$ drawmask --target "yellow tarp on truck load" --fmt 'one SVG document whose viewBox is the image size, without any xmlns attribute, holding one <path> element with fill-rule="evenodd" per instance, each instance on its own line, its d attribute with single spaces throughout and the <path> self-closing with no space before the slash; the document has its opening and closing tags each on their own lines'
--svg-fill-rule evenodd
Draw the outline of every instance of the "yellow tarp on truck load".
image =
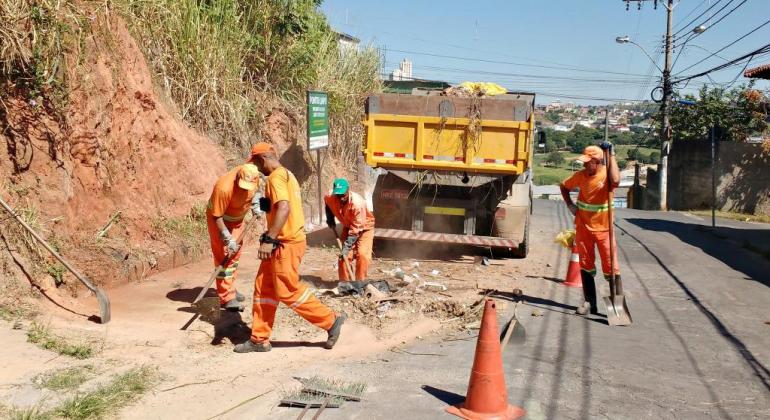
<svg viewBox="0 0 770 420">
<path fill-rule="evenodd" d="M 416 169 L 513 175 L 522 174 L 530 165 L 532 146 L 534 95 L 514 94 L 500 95 L 487 98 L 469 98 L 434 95 L 414 95 L 381 94 L 370 96 L 367 102 L 367 112 L 364 123 L 366 129 L 365 154 L 369 166 L 396 169 Z"/>
</svg>

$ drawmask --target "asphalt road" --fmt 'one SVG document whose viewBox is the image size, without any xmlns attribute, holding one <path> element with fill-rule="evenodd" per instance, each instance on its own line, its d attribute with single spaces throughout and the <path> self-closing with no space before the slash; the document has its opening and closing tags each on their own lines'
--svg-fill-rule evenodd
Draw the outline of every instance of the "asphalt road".
<svg viewBox="0 0 770 420">
<path fill-rule="evenodd" d="M 673 212 L 647 212 L 621 209 L 616 213 L 620 263 L 633 323 L 631 327 L 609 327 L 604 318 L 583 318 L 571 314 L 582 293 L 546 279 L 531 279 L 523 286 L 528 302 L 518 310 L 527 332 L 527 342 L 519 347 L 509 347 L 503 357 L 510 403 L 527 409 L 529 419 L 658 418 L 695 419 L 714 418 L 741 419 L 770 417 L 770 325 L 764 323 L 770 319 L 770 262 L 752 243 L 770 241 L 770 230 L 765 226 L 731 221 L 715 232 L 703 226 L 706 222 L 694 216 Z M 433 337 L 406 349 L 411 354 L 387 352 L 362 361 L 328 364 L 321 361 L 294 374 L 319 374 L 369 382 L 366 400 L 323 412 L 322 419 L 410 419 L 455 418 L 443 412 L 445 406 L 464 400 L 476 343 L 472 335 L 461 335 L 451 341 Z M 572 223 L 562 202 L 538 200 L 535 205 L 534 231 L 539 233 L 541 247 L 560 229 Z M 567 256 L 564 252 L 553 252 L 552 278 L 563 278 Z M 298 412 L 278 408 L 271 415 L 280 418 L 295 418 Z M 511 314 L 499 314 L 500 325 Z M 543 316 L 531 316 L 534 308 L 542 312 Z"/>
</svg>

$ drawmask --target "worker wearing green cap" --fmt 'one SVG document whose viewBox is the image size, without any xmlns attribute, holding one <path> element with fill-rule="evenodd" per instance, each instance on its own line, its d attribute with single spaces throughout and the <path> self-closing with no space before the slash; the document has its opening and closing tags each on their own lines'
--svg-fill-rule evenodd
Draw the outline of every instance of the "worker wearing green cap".
<svg viewBox="0 0 770 420">
<path fill-rule="evenodd" d="M 372 260 L 372 248 L 373 244 L 375 219 L 372 213 L 368 210 L 366 200 L 360 195 L 350 190 L 349 182 L 343 178 L 338 178 L 333 181 L 332 190 L 325 197 L 327 225 L 336 232 L 336 225 L 335 218 L 339 220 L 343 226 L 341 237 L 344 240 L 339 258 L 338 271 L 340 280 L 352 280 L 348 274 L 345 265 L 345 258 L 352 266 L 355 262 L 355 280 L 366 280 L 368 268 Z"/>
</svg>

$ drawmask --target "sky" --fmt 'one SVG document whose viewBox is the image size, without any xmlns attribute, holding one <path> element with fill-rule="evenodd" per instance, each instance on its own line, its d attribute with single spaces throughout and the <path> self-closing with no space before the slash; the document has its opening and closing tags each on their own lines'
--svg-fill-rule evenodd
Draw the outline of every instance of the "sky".
<svg viewBox="0 0 770 420">
<path fill-rule="evenodd" d="M 661 72 L 640 48 L 632 44 L 617 44 L 615 37 L 626 35 L 639 44 L 663 68 L 663 41 L 666 29 L 666 9 L 660 5 L 654 10 L 652 1 L 645 1 L 639 11 L 634 0 L 627 12 L 624 0 L 477 0 L 473 1 L 435 0 L 325 0 L 321 7 L 333 28 L 361 39 L 363 44 L 381 49 L 385 58 L 384 72 L 389 74 L 403 58 L 413 62 L 413 77 L 457 83 L 468 80 L 497 82 L 510 90 L 537 92 L 539 104 L 554 101 L 594 104 L 616 101 L 650 99 L 651 90 L 660 84 Z M 671 70 L 674 77 L 699 73 L 756 49 L 770 42 L 770 0 L 677 0 L 673 16 L 675 38 L 680 44 L 687 40 L 684 48 L 675 47 L 674 57 L 678 57 Z M 717 83 L 733 87 L 749 81 L 742 74 L 745 62 L 677 87 L 694 94 L 704 83 Z M 748 68 L 770 62 L 770 53 L 753 58 Z M 709 29 L 687 41 L 693 28 L 704 23 Z M 763 81 L 756 86 L 765 90 L 770 89 L 769 81 Z M 758 27 L 756 31 L 732 45 L 727 45 Z"/>
</svg>

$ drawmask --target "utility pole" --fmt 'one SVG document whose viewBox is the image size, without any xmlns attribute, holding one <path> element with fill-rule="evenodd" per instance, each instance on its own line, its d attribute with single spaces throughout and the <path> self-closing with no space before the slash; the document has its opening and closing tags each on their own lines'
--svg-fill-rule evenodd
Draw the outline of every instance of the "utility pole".
<svg viewBox="0 0 770 420">
<path fill-rule="evenodd" d="M 662 89 L 663 93 L 660 107 L 660 111 L 662 118 L 660 133 L 661 146 L 660 153 L 660 163 L 658 167 L 659 195 L 659 206 L 660 210 L 667 210 L 667 197 L 668 193 L 667 188 L 668 160 L 671 144 L 671 138 L 672 132 L 670 122 L 670 102 L 673 91 L 673 87 L 671 81 L 673 22 L 673 11 L 675 7 L 675 0 L 624 0 L 626 4 L 626 10 L 629 10 L 629 6 L 631 2 L 636 2 L 639 10 L 640 10 L 644 1 L 649 1 L 653 2 L 656 9 L 659 1 L 666 10 L 667 18 L 667 27 L 665 39 L 665 62 L 663 70 L 663 84 Z M 627 38 L 624 42 L 628 42 Z"/>
<path fill-rule="evenodd" d="M 673 91 L 671 82 L 672 38 L 674 0 L 667 0 L 666 10 L 667 16 L 667 29 L 665 43 L 665 59 L 663 75 L 663 95 L 660 110 L 662 116 L 661 135 L 661 148 L 659 170 L 659 204 L 660 210 L 667 210 L 667 193 L 668 157 L 670 149 L 671 134 L 672 133 L 669 116 L 670 110 L 669 102 Z"/>
<path fill-rule="evenodd" d="M 607 142 L 609 141 L 609 122 L 608 124 L 609 118 L 609 106 L 608 104 L 605 108 L 605 126 L 604 141 Z"/>
</svg>

